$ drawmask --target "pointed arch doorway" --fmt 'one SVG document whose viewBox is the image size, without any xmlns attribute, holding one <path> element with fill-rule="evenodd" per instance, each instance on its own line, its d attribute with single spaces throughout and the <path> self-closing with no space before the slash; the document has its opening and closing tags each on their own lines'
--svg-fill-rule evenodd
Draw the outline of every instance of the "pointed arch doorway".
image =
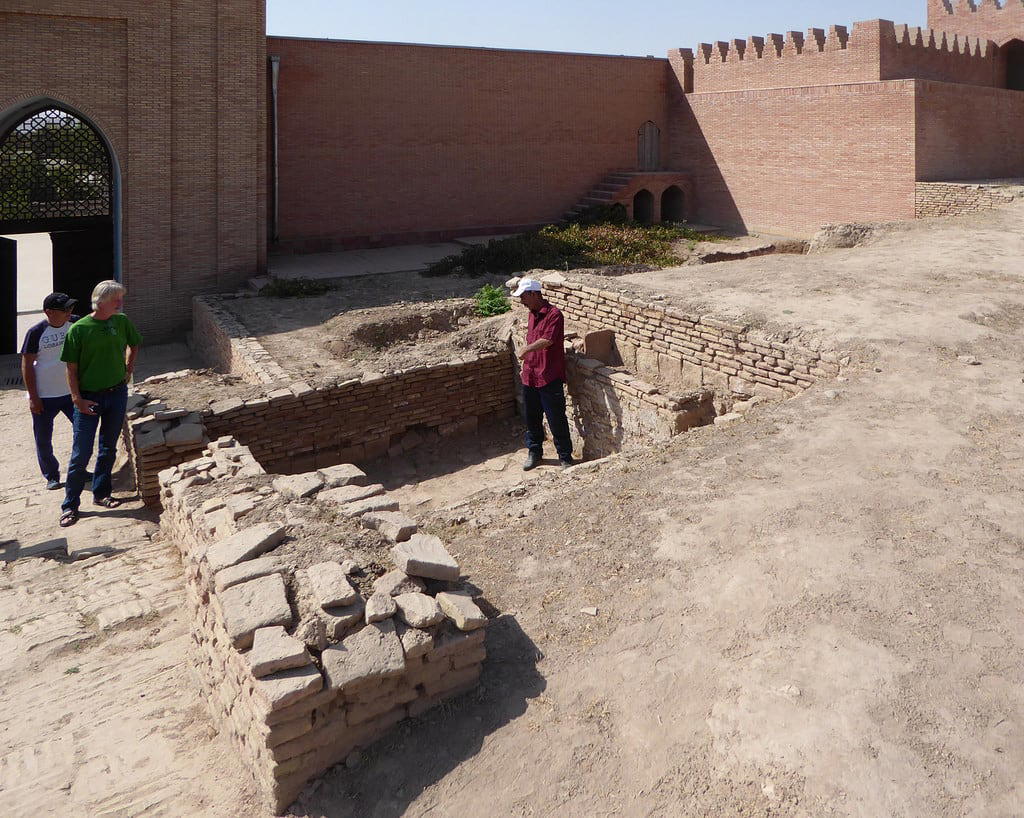
<svg viewBox="0 0 1024 818">
<path fill-rule="evenodd" d="M 38 296 L 54 290 L 65 292 L 79 300 L 79 310 L 88 310 L 90 293 L 97 282 L 110 278 L 120 279 L 120 242 L 118 216 L 120 196 L 117 164 L 107 139 L 89 120 L 69 107 L 52 100 L 38 100 L 0 116 L 0 326 L 0 355 L 17 351 L 21 330 L 40 318 L 41 300 Z"/>
</svg>

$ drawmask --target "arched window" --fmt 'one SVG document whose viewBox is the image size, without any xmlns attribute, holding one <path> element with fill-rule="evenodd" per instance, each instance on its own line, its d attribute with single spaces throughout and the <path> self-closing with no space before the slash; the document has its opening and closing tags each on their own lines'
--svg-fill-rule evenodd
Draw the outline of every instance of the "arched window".
<svg viewBox="0 0 1024 818">
<path fill-rule="evenodd" d="M 681 222 L 686 220 L 686 206 L 685 195 L 681 188 L 675 185 L 666 189 L 662 195 L 661 206 L 661 217 L 663 222 Z"/>
<path fill-rule="evenodd" d="M 78 309 L 88 311 L 92 288 L 102 279 L 119 278 L 116 225 L 118 195 L 116 165 L 106 140 L 95 127 L 73 111 L 52 100 L 41 100 L 0 115 L 0 354 L 14 351 L 26 327 L 41 317 L 41 295 L 51 291 L 65 292 L 78 300 Z"/>
<path fill-rule="evenodd" d="M 1006 87 L 1012 90 L 1024 91 L 1024 42 L 1016 38 L 1003 46 L 1006 59 L 1007 72 Z"/>
<path fill-rule="evenodd" d="M 633 201 L 633 218 L 636 222 L 647 225 L 652 224 L 654 219 L 654 197 L 652 193 L 646 189 L 642 189 L 635 194 Z"/>
<path fill-rule="evenodd" d="M 660 128 L 652 121 L 646 121 L 638 131 L 638 170 L 655 171 L 660 169 Z"/>
</svg>

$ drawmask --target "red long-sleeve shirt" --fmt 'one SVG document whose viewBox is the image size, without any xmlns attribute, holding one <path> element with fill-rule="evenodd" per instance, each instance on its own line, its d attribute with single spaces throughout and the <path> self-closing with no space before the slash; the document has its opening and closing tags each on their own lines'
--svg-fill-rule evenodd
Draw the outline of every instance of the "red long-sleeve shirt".
<svg viewBox="0 0 1024 818">
<path fill-rule="evenodd" d="M 522 384 L 532 387 L 543 387 L 557 380 L 564 380 L 566 376 L 566 368 L 564 346 L 564 318 L 558 308 L 544 301 L 539 310 L 530 312 L 526 340 L 527 346 L 542 338 L 552 342 L 549 347 L 527 353 L 523 359 L 521 371 Z"/>
</svg>

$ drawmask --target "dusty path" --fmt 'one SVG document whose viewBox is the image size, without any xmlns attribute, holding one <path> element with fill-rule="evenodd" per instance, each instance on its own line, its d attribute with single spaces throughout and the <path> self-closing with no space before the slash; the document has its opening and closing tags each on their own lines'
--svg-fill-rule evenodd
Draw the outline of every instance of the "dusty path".
<svg viewBox="0 0 1024 818">
<path fill-rule="evenodd" d="M 970 219 L 912 227 L 865 247 L 819 256 L 781 256 L 628 277 L 624 284 L 672 291 L 706 309 L 837 341 L 856 358 L 844 381 L 822 385 L 787 403 L 758 410 L 739 426 L 698 430 L 659 450 L 621 457 L 597 471 L 549 473 L 459 510 L 464 522 L 443 532 L 494 610 L 482 689 L 402 727 L 355 763 L 334 769 L 298 800 L 294 815 L 341 817 L 508 815 L 1016 816 L 1024 813 L 1024 507 L 1022 501 L 1024 362 L 1024 207 Z M 142 515 L 111 532 L 108 518 L 82 520 L 71 549 L 111 540 L 125 551 L 70 564 L 21 560 L 0 573 L 0 647 L 6 655 L 0 755 L 0 810 L 6 815 L 255 815 L 239 769 L 207 727 L 185 666 L 172 551 L 148 538 Z M 0 391 L 0 418 L 7 441 L 0 484 L 3 534 L 31 543 L 54 536 L 57 498 L 38 497 L 21 397 Z M 104 632 L 99 625 L 105 611 L 142 613 Z"/>
<path fill-rule="evenodd" d="M 183 599 L 180 564 L 173 546 L 152 538 L 157 525 L 138 502 L 87 516 L 67 531 L 56 526 L 62 493 L 41 491 L 23 392 L 0 390 L 0 422 L 5 442 L 0 480 L 0 562 L 0 690 L 0 814 L 7 816 L 237 816 L 250 814 L 246 778 L 236 762 L 212 736 L 186 662 L 186 625 L 179 612 Z M 66 536 L 72 561 L 18 555 L 46 550 L 44 543 Z M 59 419 L 55 448 L 64 463 L 70 446 L 70 426 Z M 92 511 L 86 494 L 82 511 Z"/>
</svg>

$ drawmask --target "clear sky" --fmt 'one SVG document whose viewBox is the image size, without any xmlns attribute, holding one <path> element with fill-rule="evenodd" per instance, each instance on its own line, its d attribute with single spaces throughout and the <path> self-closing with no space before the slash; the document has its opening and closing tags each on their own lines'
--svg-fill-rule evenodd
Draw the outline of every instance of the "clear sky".
<svg viewBox="0 0 1024 818">
<path fill-rule="evenodd" d="M 926 0 L 719 0 L 713 3 L 702 0 L 517 0 L 501 3 L 485 0 L 268 0 L 268 33 L 276 35 L 602 53 L 664 56 L 670 48 L 693 47 L 698 43 L 812 28 L 880 18 L 917 26 L 926 25 Z"/>
</svg>

